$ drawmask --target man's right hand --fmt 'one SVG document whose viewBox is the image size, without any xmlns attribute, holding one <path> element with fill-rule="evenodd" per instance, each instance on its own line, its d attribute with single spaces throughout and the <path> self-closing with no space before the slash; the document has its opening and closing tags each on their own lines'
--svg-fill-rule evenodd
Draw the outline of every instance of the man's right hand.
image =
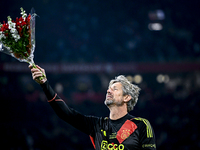
<svg viewBox="0 0 200 150">
<path fill-rule="evenodd" d="M 42 84 L 46 82 L 47 80 L 45 72 L 46 71 L 37 65 L 35 66 L 38 68 L 33 68 L 33 66 L 31 65 L 29 65 L 30 70 L 31 69 L 33 80 L 35 80 L 38 84 Z M 40 79 L 38 78 L 43 77 Z M 45 78 L 44 76 L 45 74 Z"/>
</svg>

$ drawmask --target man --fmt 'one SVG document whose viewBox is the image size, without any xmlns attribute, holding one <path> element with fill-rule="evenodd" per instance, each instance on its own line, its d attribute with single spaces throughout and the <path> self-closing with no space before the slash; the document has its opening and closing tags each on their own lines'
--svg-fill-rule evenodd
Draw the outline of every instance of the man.
<svg viewBox="0 0 200 150">
<path fill-rule="evenodd" d="M 111 80 L 108 88 L 105 101 L 105 105 L 109 108 L 110 112 L 109 118 L 96 117 L 92 116 L 88 116 L 84 115 L 69 107 L 54 91 L 51 87 L 45 76 L 44 78 L 45 73 L 44 69 L 37 66 L 37 68 L 32 68 L 32 66 L 28 66 L 31 70 L 33 79 L 40 84 L 47 98 L 49 103 L 59 117 L 79 130 L 89 135 L 95 149 L 98 150 L 142 150 L 140 149 L 156 150 L 155 137 L 154 132 L 148 120 L 130 115 L 128 112 L 132 110 L 136 104 L 138 99 L 140 89 L 137 85 L 132 84 L 122 75 L 117 77 L 113 80 Z M 39 78 L 43 76 L 43 79 Z"/>
</svg>

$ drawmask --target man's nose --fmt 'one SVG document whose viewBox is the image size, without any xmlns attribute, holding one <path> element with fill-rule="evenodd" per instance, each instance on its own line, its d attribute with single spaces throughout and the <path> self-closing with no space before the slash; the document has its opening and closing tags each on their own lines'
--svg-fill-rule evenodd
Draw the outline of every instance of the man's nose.
<svg viewBox="0 0 200 150">
<path fill-rule="evenodd" d="M 109 87 L 107 90 L 107 93 L 111 93 L 111 89 Z"/>
</svg>

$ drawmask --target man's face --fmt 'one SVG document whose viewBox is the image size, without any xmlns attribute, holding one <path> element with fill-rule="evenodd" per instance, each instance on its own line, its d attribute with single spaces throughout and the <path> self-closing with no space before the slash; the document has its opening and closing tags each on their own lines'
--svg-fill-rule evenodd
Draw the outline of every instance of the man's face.
<svg viewBox="0 0 200 150">
<path fill-rule="evenodd" d="M 120 82 L 117 82 L 113 84 L 108 88 L 105 101 L 105 103 L 104 101 L 105 105 L 109 106 L 113 105 L 120 106 L 124 104 L 123 98 L 124 98 L 123 94 L 122 85 Z"/>
</svg>

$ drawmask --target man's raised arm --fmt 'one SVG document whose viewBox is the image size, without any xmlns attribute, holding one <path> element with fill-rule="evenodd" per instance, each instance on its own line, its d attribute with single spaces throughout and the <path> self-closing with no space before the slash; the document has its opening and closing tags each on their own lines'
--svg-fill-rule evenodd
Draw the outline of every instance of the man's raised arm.
<svg viewBox="0 0 200 150">
<path fill-rule="evenodd" d="M 49 103 L 54 110 L 55 112 L 58 116 L 60 118 L 66 122 L 70 124 L 74 127 L 83 132 L 89 135 L 93 129 L 94 126 L 93 126 L 96 121 L 98 122 L 98 119 L 94 117 L 86 116 L 69 107 L 57 94 L 52 88 L 47 80 L 45 72 L 45 70 L 40 67 L 36 65 L 37 68 L 33 68 L 30 64 L 29 68 L 31 69 L 33 80 L 35 80 L 42 88 L 47 98 Z M 43 77 L 41 80 L 40 77 Z M 45 74 L 45 78 L 44 76 Z"/>
</svg>

